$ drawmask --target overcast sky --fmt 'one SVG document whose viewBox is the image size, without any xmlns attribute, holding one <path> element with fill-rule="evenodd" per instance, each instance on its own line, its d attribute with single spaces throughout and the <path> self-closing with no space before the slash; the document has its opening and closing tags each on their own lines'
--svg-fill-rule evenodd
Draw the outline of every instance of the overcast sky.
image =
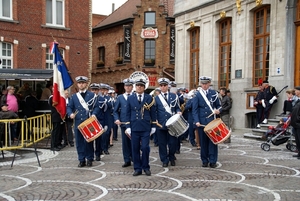
<svg viewBox="0 0 300 201">
<path fill-rule="evenodd" d="M 92 0 L 92 13 L 96 14 L 109 15 L 112 11 L 112 3 L 116 4 L 115 5 L 115 9 L 116 9 L 125 3 L 128 0 Z"/>
</svg>

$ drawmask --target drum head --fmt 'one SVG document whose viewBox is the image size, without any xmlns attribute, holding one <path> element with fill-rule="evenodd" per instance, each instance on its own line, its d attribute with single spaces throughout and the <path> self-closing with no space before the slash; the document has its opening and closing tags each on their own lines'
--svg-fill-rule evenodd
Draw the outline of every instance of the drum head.
<svg viewBox="0 0 300 201">
<path fill-rule="evenodd" d="M 215 119 L 205 126 L 204 131 L 205 132 L 210 130 L 216 127 L 222 122 L 220 118 L 216 118 L 218 119 Z"/>
<path fill-rule="evenodd" d="M 176 114 L 174 115 L 168 119 L 167 123 L 166 121 L 166 126 L 168 126 L 174 123 L 175 121 L 176 123 L 176 119 L 177 121 L 179 117 L 180 119 L 180 114 Z"/>
</svg>

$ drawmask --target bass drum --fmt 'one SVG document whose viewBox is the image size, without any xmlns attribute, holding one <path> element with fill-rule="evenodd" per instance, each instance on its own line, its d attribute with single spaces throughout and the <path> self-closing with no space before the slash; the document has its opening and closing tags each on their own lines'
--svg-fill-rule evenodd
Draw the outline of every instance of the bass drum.
<svg viewBox="0 0 300 201">
<path fill-rule="evenodd" d="M 148 88 L 149 84 L 149 79 L 148 77 L 144 72 L 140 71 L 135 71 L 135 72 L 131 74 L 129 78 L 135 81 L 142 79 L 145 79 L 146 81 L 145 90 Z M 133 87 L 133 91 L 136 91 L 136 87 L 134 83 Z"/>
</svg>

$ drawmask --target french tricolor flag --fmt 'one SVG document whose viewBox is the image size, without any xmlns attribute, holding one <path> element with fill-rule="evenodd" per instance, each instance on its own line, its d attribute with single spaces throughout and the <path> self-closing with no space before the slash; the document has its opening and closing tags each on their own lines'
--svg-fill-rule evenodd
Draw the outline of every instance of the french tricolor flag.
<svg viewBox="0 0 300 201">
<path fill-rule="evenodd" d="M 50 53 L 54 54 L 53 78 L 53 105 L 61 116 L 62 119 L 64 119 L 66 114 L 66 102 L 65 95 L 64 91 L 73 85 L 73 81 L 70 76 L 67 69 L 63 59 L 58 48 L 58 43 L 54 42 L 52 42 L 50 46 Z"/>
</svg>

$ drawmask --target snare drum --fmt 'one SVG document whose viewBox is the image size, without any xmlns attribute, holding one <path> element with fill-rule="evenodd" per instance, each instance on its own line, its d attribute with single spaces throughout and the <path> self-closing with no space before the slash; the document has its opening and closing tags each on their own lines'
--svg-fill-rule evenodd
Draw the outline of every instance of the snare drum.
<svg viewBox="0 0 300 201">
<path fill-rule="evenodd" d="M 218 144 L 226 140 L 230 136 L 230 132 L 227 127 L 224 123 L 220 118 L 217 118 L 209 123 L 209 124 L 205 126 L 204 131 L 210 139 L 214 144 Z"/>
<path fill-rule="evenodd" d="M 166 123 L 166 125 L 169 131 L 169 134 L 173 136 L 178 137 L 184 133 L 188 130 L 189 126 L 188 122 L 184 119 L 182 115 L 178 114 L 174 114 Z"/>
<path fill-rule="evenodd" d="M 94 140 L 100 136 L 104 133 L 104 129 L 103 128 L 95 116 L 92 116 L 86 120 L 79 125 L 78 128 L 87 142 L 90 142 Z"/>
</svg>

